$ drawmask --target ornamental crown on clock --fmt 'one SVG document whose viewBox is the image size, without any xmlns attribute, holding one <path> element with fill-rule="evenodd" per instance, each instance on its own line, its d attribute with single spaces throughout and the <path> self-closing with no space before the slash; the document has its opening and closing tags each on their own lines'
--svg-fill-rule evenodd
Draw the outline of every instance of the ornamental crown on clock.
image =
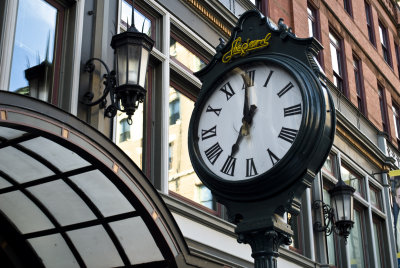
<svg viewBox="0 0 400 268">
<path fill-rule="evenodd" d="M 260 62 L 255 64 L 239 66 L 228 72 L 219 81 L 202 103 L 197 129 L 198 141 L 198 147 L 202 160 L 209 170 L 220 178 L 230 181 L 240 181 L 254 178 L 267 172 L 277 164 L 290 150 L 295 141 L 300 128 L 303 116 L 303 97 L 297 81 L 290 72 L 277 63 Z"/>
</svg>

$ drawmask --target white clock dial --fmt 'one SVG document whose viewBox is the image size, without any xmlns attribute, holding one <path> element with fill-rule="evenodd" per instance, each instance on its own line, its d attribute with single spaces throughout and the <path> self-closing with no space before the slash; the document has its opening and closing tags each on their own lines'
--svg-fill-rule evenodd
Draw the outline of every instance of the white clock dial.
<svg viewBox="0 0 400 268">
<path fill-rule="evenodd" d="M 253 65 L 235 69 L 229 72 L 225 77 L 214 89 L 204 103 L 198 122 L 198 149 L 205 165 L 220 178 L 231 181 L 240 181 L 250 179 L 267 172 L 286 155 L 293 144 L 300 129 L 303 113 L 303 102 L 302 95 L 297 82 L 289 72 L 278 65 L 264 64 Z"/>
</svg>

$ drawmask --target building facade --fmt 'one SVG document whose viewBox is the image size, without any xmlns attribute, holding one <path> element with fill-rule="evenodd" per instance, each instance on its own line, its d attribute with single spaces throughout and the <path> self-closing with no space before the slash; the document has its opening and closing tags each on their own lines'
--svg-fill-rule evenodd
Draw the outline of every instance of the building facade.
<svg viewBox="0 0 400 268">
<path fill-rule="evenodd" d="M 337 114 L 336 135 L 331 153 L 310 188 L 304 192 L 300 215 L 285 215 L 294 232 L 292 245 L 281 248 L 277 267 L 398 267 L 398 253 L 397 225 L 400 202 L 397 206 L 397 178 L 388 176 L 388 171 L 400 169 L 400 9 L 395 0 L 134 0 L 134 25 L 140 30 L 156 41 L 150 57 L 146 80 L 147 96 L 133 116 L 133 124 L 129 125 L 125 113 L 118 113 L 114 120 L 104 116 L 104 109 L 98 106 L 89 107 L 80 101 L 87 91 L 93 91 L 95 98 L 102 95 L 105 69 L 99 64 L 91 75 L 84 70 L 85 61 L 98 57 L 114 70 L 114 52 L 110 45 L 112 36 L 126 30 L 131 25 L 132 0 L 6 0 L 0 2 L 0 88 L 3 98 L 0 102 L 0 226 L 14 226 L 15 237 L 0 232 L 0 261 L 16 265 L 18 258 L 26 253 L 34 259 L 39 257 L 46 266 L 52 267 L 53 261 L 40 249 L 55 250 L 51 245 L 43 246 L 39 237 L 60 234 L 75 258 L 77 266 L 124 266 L 148 263 L 148 267 L 182 266 L 205 267 L 252 267 L 251 246 L 237 243 L 233 225 L 227 221 L 226 210 L 196 176 L 190 162 L 187 143 L 189 119 L 202 84 L 194 74 L 210 61 L 221 39 L 227 41 L 240 15 L 251 9 L 258 9 L 273 25 L 281 18 L 299 38 L 314 37 L 324 46 L 317 59 L 335 102 Z M 89 205 L 96 218 L 81 218 L 64 226 L 54 213 L 46 214 L 57 229 L 24 230 L 17 220 L 27 220 L 13 214 L 22 198 L 10 197 L 17 190 L 35 202 L 39 211 L 53 212 L 45 193 L 40 191 L 39 182 L 13 181 L 12 175 L 28 177 L 29 167 L 24 174 L 14 173 L 9 165 L 24 159 L 11 156 L 10 146 L 26 153 L 19 146 L 25 147 L 20 131 L 44 137 L 83 157 L 80 163 L 90 162 L 113 183 L 118 191 L 131 202 L 156 242 L 145 246 L 158 249 L 155 260 L 144 254 L 146 258 L 134 261 L 139 251 L 129 250 L 122 240 L 129 232 L 117 232 L 112 222 L 135 216 L 134 209 L 126 209 L 124 216 L 109 214 L 105 216 L 100 203 Z M 333 232 L 330 236 L 314 230 L 314 223 L 323 221 L 322 211 L 313 205 L 318 199 L 330 205 L 329 191 L 340 178 L 356 189 L 354 200 L 354 224 L 347 243 Z M 111 239 L 122 262 L 96 262 L 79 248 L 79 235 L 97 221 L 101 222 Z M 140 191 L 124 189 L 120 182 L 127 183 L 114 165 L 108 166 L 98 159 L 113 158 L 127 178 L 142 187 Z M 53 146 L 54 154 L 41 153 L 34 158 L 42 163 L 61 156 Z M 61 139 L 51 134 L 53 123 L 61 128 Z M 35 114 L 34 119 L 11 116 L 13 111 L 18 114 Z M 83 141 L 71 140 L 72 136 L 62 133 L 77 133 Z M 71 189 L 78 192 L 73 180 L 65 180 Z M 50 183 L 45 175 L 38 176 L 40 183 Z M 16 237 L 24 241 L 16 245 L 9 242 Z M 25 250 L 21 244 L 34 249 L 34 255 Z M 61 174 L 67 178 L 72 170 L 62 170 Z M 85 164 L 75 168 L 87 172 Z M 128 226 L 133 229 L 139 228 L 133 224 Z M 88 204 L 89 199 L 79 196 Z M 53 117 L 45 112 L 57 113 Z M 34 127 L 40 125 L 40 131 Z"/>
</svg>

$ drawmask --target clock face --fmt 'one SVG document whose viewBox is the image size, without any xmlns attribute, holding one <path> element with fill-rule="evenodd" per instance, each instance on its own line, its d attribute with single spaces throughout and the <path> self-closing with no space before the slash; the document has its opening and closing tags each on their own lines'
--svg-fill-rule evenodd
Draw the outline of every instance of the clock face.
<svg viewBox="0 0 400 268">
<path fill-rule="evenodd" d="M 226 74 L 204 100 L 199 117 L 197 131 L 198 138 L 197 147 L 204 164 L 219 178 L 230 181 L 241 181 L 254 178 L 270 170 L 282 160 L 293 145 L 299 132 L 303 116 L 303 100 L 301 91 L 295 78 L 285 69 L 276 64 L 260 63 L 235 68 Z"/>
</svg>

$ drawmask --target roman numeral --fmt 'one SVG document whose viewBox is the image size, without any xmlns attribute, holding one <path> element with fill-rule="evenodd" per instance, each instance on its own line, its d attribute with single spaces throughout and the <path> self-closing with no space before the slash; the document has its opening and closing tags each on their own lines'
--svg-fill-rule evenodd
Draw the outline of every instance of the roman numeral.
<svg viewBox="0 0 400 268">
<path fill-rule="evenodd" d="M 246 159 L 246 177 L 250 177 L 253 176 L 258 175 L 253 159 L 254 158 L 249 158 L 251 159 Z"/>
<path fill-rule="evenodd" d="M 235 166 L 236 160 L 237 159 L 229 155 L 222 168 L 221 171 L 222 172 L 228 175 L 233 176 L 234 176 Z"/>
<path fill-rule="evenodd" d="M 232 88 L 229 82 L 227 83 L 223 86 L 221 87 L 220 91 L 224 92 L 226 95 L 227 100 L 229 100 L 235 93 Z"/>
<path fill-rule="evenodd" d="M 280 159 L 273 153 L 272 154 L 272 150 L 271 152 L 269 148 L 268 147 L 267 151 L 269 155 L 271 161 L 274 166 Z"/>
<path fill-rule="evenodd" d="M 205 154 L 208 159 L 213 166 L 214 164 L 220 155 L 223 151 L 218 142 L 217 142 L 205 151 Z"/>
<path fill-rule="evenodd" d="M 274 71 L 272 70 L 271 70 L 264 85 L 264 87 L 268 87 L 267 86 Z"/>
<path fill-rule="evenodd" d="M 202 129 L 201 131 L 202 139 L 203 140 L 216 136 L 216 126 L 213 127 L 207 130 Z"/>
<path fill-rule="evenodd" d="M 215 108 L 217 109 L 212 108 L 209 104 L 206 110 L 206 112 L 214 112 L 218 117 L 220 113 L 222 109 L 223 108 Z"/>
<path fill-rule="evenodd" d="M 282 128 L 278 136 L 280 138 L 291 143 L 293 143 L 296 136 L 298 132 L 297 130 L 283 127 Z"/>
<path fill-rule="evenodd" d="M 297 114 L 301 114 L 301 104 L 299 104 L 285 108 L 284 109 L 284 117 L 289 116 L 295 115 Z"/>
<path fill-rule="evenodd" d="M 278 96 L 281 97 L 286 93 L 292 88 L 295 86 L 291 83 L 293 82 L 289 82 L 282 90 L 277 93 Z"/>
</svg>

